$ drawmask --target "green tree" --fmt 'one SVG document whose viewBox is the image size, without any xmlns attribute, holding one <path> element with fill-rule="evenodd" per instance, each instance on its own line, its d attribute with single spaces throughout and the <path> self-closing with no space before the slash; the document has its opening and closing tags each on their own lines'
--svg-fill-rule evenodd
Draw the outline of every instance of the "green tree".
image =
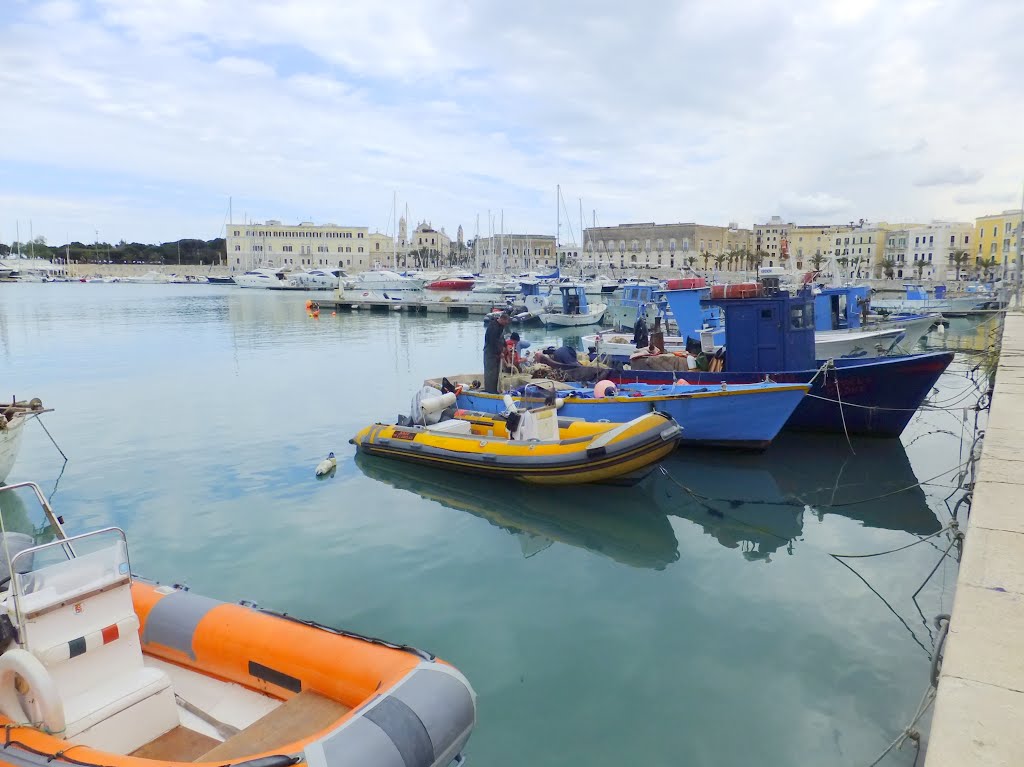
<svg viewBox="0 0 1024 767">
<path fill-rule="evenodd" d="M 960 249 L 955 251 L 951 254 L 951 259 L 956 268 L 956 279 L 961 280 L 961 272 L 969 260 L 970 256 L 969 252 L 965 250 Z"/>
<path fill-rule="evenodd" d="M 884 259 L 879 264 L 885 277 L 891 280 L 894 276 L 894 270 L 896 262 L 891 259 Z"/>
<path fill-rule="evenodd" d="M 817 253 L 809 259 L 816 271 L 820 271 L 822 265 L 825 261 L 826 257 L 820 253 Z"/>
</svg>

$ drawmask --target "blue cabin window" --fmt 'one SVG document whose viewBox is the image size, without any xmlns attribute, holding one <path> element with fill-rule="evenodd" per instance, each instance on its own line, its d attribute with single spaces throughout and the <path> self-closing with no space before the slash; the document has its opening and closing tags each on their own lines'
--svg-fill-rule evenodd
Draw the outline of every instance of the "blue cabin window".
<svg viewBox="0 0 1024 767">
<path fill-rule="evenodd" d="M 792 306 L 790 310 L 790 324 L 792 329 L 798 330 L 813 326 L 813 305 L 807 305 L 805 306 Z"/>
</svg>

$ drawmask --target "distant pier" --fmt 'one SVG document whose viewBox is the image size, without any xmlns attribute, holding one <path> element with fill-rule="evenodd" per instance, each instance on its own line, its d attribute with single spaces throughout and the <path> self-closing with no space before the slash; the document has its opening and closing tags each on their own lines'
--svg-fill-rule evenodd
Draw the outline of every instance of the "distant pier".
<svg viewBox="0 0 1024 767">
<path fill-rule="evenodd" d="M 964 544 L 964 549 L 943 657 L 925 767 L 963 767 L 967 765 L 1024 765 L 1024 520 L 1024 313 L 1006 315 L 994 392 Z"/>
<path fill-rule="evenodd" d="M 358 310 L 384 312 L 429 313 L 446 314 L 452 316 L 484 316 L 504 306 L 502 301 L 497 302 L 478 300 L 473 301 L 416 299 L 409 300 L 353 299 L 332 297 L 328 299 L 315 299 L 322 309 L 328 308 L 338 311 Z"/>
</svg>

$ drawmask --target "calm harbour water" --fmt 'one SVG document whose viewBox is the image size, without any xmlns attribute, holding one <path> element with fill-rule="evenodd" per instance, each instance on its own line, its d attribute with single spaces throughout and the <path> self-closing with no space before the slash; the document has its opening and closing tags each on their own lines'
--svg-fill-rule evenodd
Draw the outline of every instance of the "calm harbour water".
<svg viewBox="0 0 1024 767">
<path fill-rule="evenodd" d="M 126 529 L 134 571 L 224 600 L 252 599 L 268 607 L 432 650 L 465 671 L 479 695 L 479 724 L 466 751 L 473 765 L 867 765 L 901 732 L 928 682 L 931 618 L 951 608 L 957 566 L 945 560 L 914 603 L 910 597 L 940 558 L 946 537 L 886 556 L 848 561 L 877 593 L 829 555 L 870 553 L 896 548 L 944 528 L 955 474 L 875 502 L 835 506 L 913 485 L 963 462 L 974 418 L 961 412 L 922 412 L 898 441 L 846 440 L 840 436 L 785 435 L 762 456 L 680 451 L 664 465 L 674 480 L 656 474 L 636 488 L 536 489 L 429 472 L 355 455 L 347 440 L 367 423 L 395 418 L 427 376 L 480 370 L 481 321 L 357 313 L 307 318 L 303 295 L 208 286 L 55 284 L 0 286 L 0 396 L 39 397 L 56 411 L 43 420 L 69 459 L 52 500 L 73 534 L 113 523 Z M 11 481 L 35 479 L 50 493 L 64 462 L 39 426 L 31 423 Z M 975 360 L 959 356 L 934 398 L 948 402 L 969 384 L 963 372 Z M 956 320 L 941 343 L 986 336 L 992 326 Z M 332 449 L 340 458 L 335 477 L 314 480 L 313 467 Z M 905 747 L 882 764 L 911 765 L 914 749 Z M 522 333 L 536 344 L 556 337 L 538 329 Z"/>
</svg>

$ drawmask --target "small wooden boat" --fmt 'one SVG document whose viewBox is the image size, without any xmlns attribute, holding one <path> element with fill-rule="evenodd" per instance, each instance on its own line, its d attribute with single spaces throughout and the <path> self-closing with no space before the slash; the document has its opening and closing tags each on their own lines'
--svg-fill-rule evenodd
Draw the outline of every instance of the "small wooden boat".
<svg viewBox="0 0 1024 767">
<path fill-rule="evenodd" d="M 0 489 L 0 495 L 31 487 L 45 515 L 44 525 L 19 525 L 5 513 L 2 547 L 6 575 L 0 574 L 0 600 L 5 604 L 0 624 L 0 724 L 6 729 L 0 764 L 34 767 L 70 762 L 89 767 L 142 767 L 197 764 L 209 767 L 287 767 L 298 762 L 323 767 L 357 764 L 445 767 L 458 759 L 476 721 L 475 693 L 460 672 L 425 651 L 328 627 L 246 603 L 229 604 L 190 592 L 187 588 L 145 581 L 131 576 L 124 533 L 115 527 L 68 538 L 36 484 L 25 483 Z M 39 544 L 38 530 L 53 539 Z M 26 526 L 34 535 L 11 530 Z"/>
<path fill-rule="evenodd" d="M 29 401 L 14 401 L 7 405 L 0 405 L 0 483 L 5 481 L 13 468 L 22 442 L 24 425 L 29 420 L 41 414 L 51 410 L 44 409 L 39 399 L 33 399 Z"/>
<path fill-rule="evenodd" d="M 671 417 L 659 412 L 650 412 L 623 424 L 572 422 L 559 422 L 555 407 L 544 407 L 515 414 L 507 420 L 501 415 L 457 411 L 457 417 L 432 425 L 418 426 L 376 424 L 365 428 L 351 440 L 360 452 L 474 474 L 538 484 L 572 484 L 591 483 L 634 484 L 653 470 L 657 462 L 674 450 L 683 431 Z"/>
</svg>

